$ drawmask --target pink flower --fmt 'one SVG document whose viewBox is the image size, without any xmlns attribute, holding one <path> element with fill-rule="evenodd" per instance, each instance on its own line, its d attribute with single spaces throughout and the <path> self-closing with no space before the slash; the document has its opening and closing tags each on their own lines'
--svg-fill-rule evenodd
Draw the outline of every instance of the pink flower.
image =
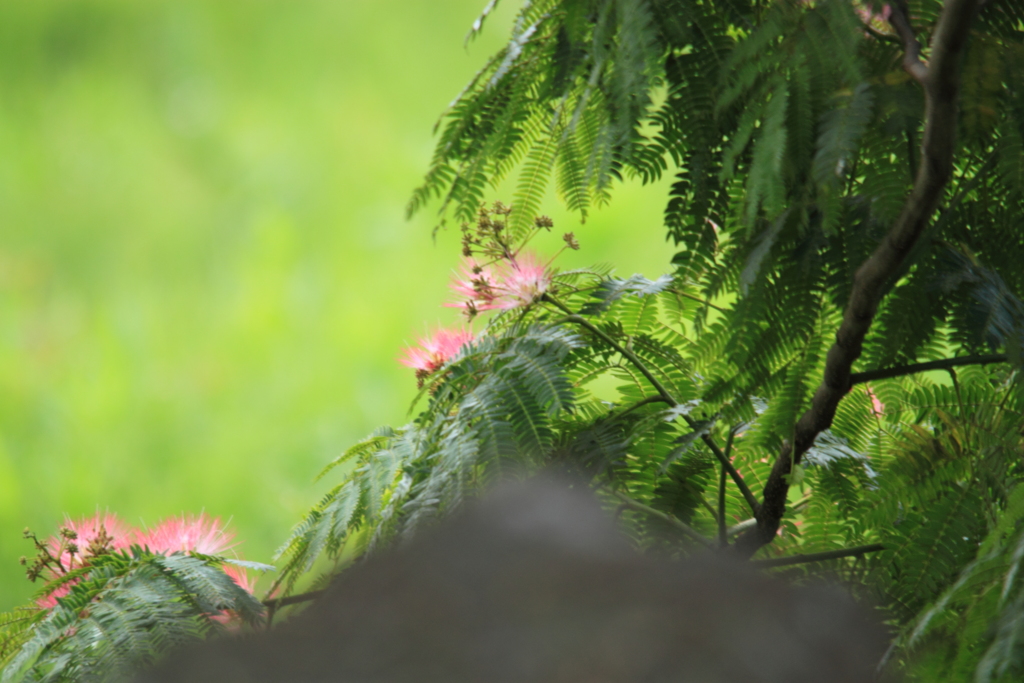
<svg viewBox="0 0 1024 683">
<path fill-rule="evenodd" d="M 551 274 L 544 264 L 540 263 L 536 257 L 530 254 L 524 254 L 520 258 L 511 260 L 505 276 L 501 302 L 498 307 L 505 309 L 528 305 L 540 299 L 547 291 L 551 283 Z"/>
<path fill-rule="evenodd" d="M 234 534 L 226 530 L 219 518 L 211 518 L 203 513 L 198 516 L 184 515 L 167 519 L 151 530 L 145 533 L 137 533 L 137 543 L 153 552 L 167 554 L 178 552 L 212 555 L 221 555 L 233 546 Z M 220 567 L 234 582 L 248 592 L 253 593 L 254 584 L 243 567 L 227 563 Z M 238 616 L 233 610 L 226 610 L 219 614 L 208 615 L 210 619 L 233 630 L 237 630 L 241 624 Z"/>
<path fill-rule="evenodd" d="M 212 519 L 203 513 L 198 516 L 171 517 L 146 533 L 136 532 L 136 543 L 156 553 L 193 552 L 209 555 L 219 555 L 233 546 L 232 542 L 234 535 L 225 529 L 219 518 Z"/>
<path fill-rule="evenodd" d="M 51 553 L 66 571 L 83 566 L 95 550 L 99 549 L 98 543 L 108 549 L 118 550 L 128 548 L 131 543 L 130 530 L 113 513 L 98 513 L 90 518 L 81 518 L 77 520 L 66 519 L 63 528 L 74 532 L 75 539 L 68 541 L 59 536 L 49 539 L 48 545 Z M 71 553 L 69 543 L 76 547 L 76 553 Z"/>
<path fill-rule="evenodd" d="M 465 309 L 471 316 L 477 312 L 494 309 L 510 309 L 529 305 L 537 301 L 549 290 L 553 274 L 534 254 L 524 253 L 499 262 L 492 267 L 481 267 L 470 259 L 463 267 L 463 273 L 467 279 L 454 281 L 452 289 L 465 300 L 446 305 Z"/>
<path fill-rule="evenodd" d="M 499 294 L 500 282 L 490 268 L 478 266 L 473 259 L 468 259 L 463 266 L 463 274 L 466 279 L 453 282 L 451 286 L 454 292 L 467 300 L 458 303 L 446 304 L 446 306 L 452 307 L 469 308 L 470 304 L 475 312 L 499 308 L 495 301 Z"/>
<path fill-rule="evenodd" d="M 48 570 L 48 580 L 52 580 L 66 571 L 86 566 L 99 550 L 122 550 L 138 544 L 154 553 L 168 555 L 176 552 L 220 555 L 233 546 L 233 534 L 227 530 L 218 518 L 211 518 L 204 513 L 197 516 L 192 515 L 169 518 L 147 532 L 127 527 L 113 514 L 97 515 L 91 518 L 65 522 L 64 529 L 71 530 L 48 540 L 47 546 L 52 556 L 59 561 L 60 567 Z M 251 594 L 254 584 L 245 569 L 236 565 L 226 564 L 222 569 L 234 582 Z M 45 610 L 56 606 L 57 600 L 70 592 L 73 582 L 63 585 L 35 602 Z M 237 622 L 237 616 L 229 611 L 221 615 L 211 615 L 212 619 L 229 626 Z M 71 552 L 70 544 L 74 544 L 75 552 Z"/>
<path fill-rule="evenodd" d="M 132 542 L 130 530 L 112 513 L 98 513 L 92 517 L 75 520 L 68 518 L 62 527 L 66 533 L 50 538 L 46 543 L 49 554 L 59 563 L 59 568 L 51 567 L 52 578 L 71 570 L 87 566 L 91 558 L 100 551 L 119 550 L 128 548 Z M 66 584 L 36 601 L 37 605 L 46 609 L 54 607 L 57 603 L 57 599 L 66 595 L 71 589 L 71 584 Z"/>
<path fill-rule="evenodd" d="M 406 349 L 404 355 L 399 361 L 403 365 L 415 369 L 417 377 L 420 381 L 440 368 L 446 363 L 467 343 L 473 341 L 473 336 L 471 332 L 465 329 L 453 330 L 440 329 L 433 336 L 421 338 L 419 342 L 419 346 Z"/>
</svg>

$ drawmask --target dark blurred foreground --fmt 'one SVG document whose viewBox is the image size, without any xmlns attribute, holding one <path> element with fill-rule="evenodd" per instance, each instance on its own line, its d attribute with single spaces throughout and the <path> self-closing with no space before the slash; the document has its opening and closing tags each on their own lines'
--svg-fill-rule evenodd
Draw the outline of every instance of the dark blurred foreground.
<svg viewBox="0 0 1024 683">
<path fill-rule="evenodd" d="M 834 589 L 793 588 L 742 566 L 712 561 L 671 563 L 640 556 L 629 547 L 590 494 L 557 481 L 536 480 L 528 484 L 502 487 L 432 533 L 424 534 L 400 550 L 377 556 L 345 573 L 324 598 L 291 623 L 270 633 L 204 644 L 172 658 L 161 667 L 137 679 L 139 683 L 215 681 L 221 683 L 361 681 L 602 682 L 675 681 L 701 683 L 847 683 L 871 681 L 883 646 L 882 634 L 862 610 Z"/>
</svg>

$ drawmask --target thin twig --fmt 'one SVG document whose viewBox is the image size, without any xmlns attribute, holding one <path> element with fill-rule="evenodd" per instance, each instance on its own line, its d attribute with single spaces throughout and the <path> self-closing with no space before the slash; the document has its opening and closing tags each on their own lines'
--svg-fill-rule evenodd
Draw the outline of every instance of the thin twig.
<svg viewBox="0 0 1024 683">
<path fill-rule="evenodd" d="M 662 520 L 668 523 L 681 531 L 690 538 L 709 548 L 713 548 L 713 542 L 677 518 L 661 511 L 657 510 L 616 491 L 611 491 L 611 493 L 622 501 L 624 505 L 631 508 Z"/>
<path fill-rule="evenodd" d="M 607 334 L 584 318 L 574 313 L 565 305 L 549 296 L 545 295 L 545 299 L 567 313 L 565 320 L 582 326 L 601 338 L 634 364 L 648 380 L 663 399 L 672 407 L 679 404 L 667 390 L 634 353 L 619 344 Z"/>
<path fill-rule="evenodd" d="M 727 472 L 724 466 L 721 469 L 718 493 L 718 512 L 717 516 L 719 545 L 724 548 L 728 545 L 727 536 L 727 527 L 725 517 L 725 512 L 726 500 L 725 493 L 727 477 Z M 737 431 L 736 427 L 730 429 L 728 435 L 724 452 L 727 458 L 730 456 L 734 438 Z"/>
<path fill-rule="evenodd" d="M 318 598 L 327 592 L 323 589 L 300 594 L 279 598 L 264 600 L 262 604 L 269 609 L 275 611 L 283 607 L 294 604 L 310 601 Z"/>
<path fill-rule="evenodd" d="M 720 547 L 726 547 L 728 544 L 727 527 L 725 517 L 725 494 L 727 478 L 727 470 L 722 466 L 720 473 L 718 495 L 718 539 Z"/>
<path fill-rule="evenodd" d="M 544 300 L 556 306 L 567 314 L 563 320 L 581 325 L 606 342 L 627 359 L 645 376 L 659 394 L 670 407 L 680 405 L 661 383 L 637 356 L 631 351 L 619 344 L 606 333 L 586 319 L 574 313 L 566 306 L 552 297 L 545 295 Z M 711 450 L 728 472 L 754 513 L 756 514 L 759 508 L 758 501 L 730 461 L 709 434 L 702 434 L 701 439 Z M 682 415 L 691 429 L 697 430 L 698 426 L 695 420 L 687 415 Z"/>
<path fill-rule="evenodd" d="M 697 499 L 705 510 L 707 510 L 712 519 L 715 520 L 717 525 L 717 512 L 714 506 L 713 506 L 707 502 L 703 495 L 697 495 Z M 690 489 L 692 491 L 694 487 L 691 486 Z"/>
<path fill-rule="evenodd" d="M 679 296 L 685 297 L 702 304 L 717 311 L 725 313 L 727 310 L 711 303 L 707 299 L 671 288 L 664 291 L 667 291 L 673 293 Z"/>
<path fill-rule="evenodd" d="M 850 379 L 850 386 L 866 382 L 903 376 L 934 370 L 948 370 L 955 367 L 971 365 L 982 365 L 1007 362 L 1008 358 L 1006 354 L 993 354 L 987 355 L 967 356 L 893 367 L 851 374 Z"/>
<path fill-rule="evenodd" d="M 769 568 L 824 561 L 848 557 L 861 556 L 868 553 L 884 550 L 884 546 L 880 544 L 872 544 L 852 548 L 809 554 L 801 554 L 785 557 L 751 561 L 750 564 L 759 568 Z"/>
<path fill-rule="evenodd" d="M 653 396 L 647 397 L 628 407 L 618 414 L 619 418 L 645 405 L 648 405 L 652 403 L 667 403 L 664 397 L 659 395 L 657 396 Z"/>
</svg>

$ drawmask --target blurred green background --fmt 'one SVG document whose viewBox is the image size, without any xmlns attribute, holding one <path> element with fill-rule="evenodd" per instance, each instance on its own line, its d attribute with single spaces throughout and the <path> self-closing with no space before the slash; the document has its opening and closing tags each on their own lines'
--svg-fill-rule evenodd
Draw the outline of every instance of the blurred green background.
<svg viewBox="0 0 1024 683">
<path fill-rule="evenodd" d="M 431 240 L 432 212 L 406 222 L 403 209 L 432 152 L 431 127 L 440 112 L 506 35 L 517 2 L 508 0 L 468 51 L 462 39 L 485 0 L 0 0 L 0 610 L 25 601 L 32 591 L 17 558 L 32 553 L 22 528 L 50 535 L 62 518 L 108 509 L 131 523 L 153 523 L 170 514 L 204 511 L 232 521 L 244 557 L 264 562 L 330 482 L 310 483 L 325 461 L 381 423 L 403 424 L 416 386 L 411 372 L 394 362 L 402 347 L 433 326 L 457 322 L 456 312 L 440 307 L 459 256 L 455 229 Z M 628 183 L 583 228 L 551 198 L 545 208 L 561 230 L 575 230 L 584 248 L 559 260 L 566 267 L 613 260 L 622 274 L 664 272 L 672 252 L 661 226 L 667 179 L 655 187 Z M 501 187 L 491 199 L 511 200 L 510 187 Z M 554 250 L 560 242 L 554 234 L 542 248 Z"/>
</svg>

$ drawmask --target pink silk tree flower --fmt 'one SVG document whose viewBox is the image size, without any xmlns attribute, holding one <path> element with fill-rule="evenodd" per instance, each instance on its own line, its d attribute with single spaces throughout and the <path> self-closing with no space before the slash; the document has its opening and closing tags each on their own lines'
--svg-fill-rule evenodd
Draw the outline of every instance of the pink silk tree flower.
<svg viewBox="0 0 1024 683">
<path fill-rule="evenodd" d="M 473 334 L 466 329 L 452 330 L 440 329 L 433 336 L 421 338 L 419 342 L 419 346 L 406 349 L 403 357 L 399 359 L 399 363 L 416 370 L 417 379 L 422 383 L 423 379 L 441 367 L 449 360 L 467 343 L 473 340 Z"/>
<path fill-rule="evenodd" d="M 153 529 L 145 533 L 137 532 L 136 542 L 152 552 L 167 554 L 178 552 L 192 552 L 208 555 L 221 555 L 233 546 L 234 534 L 226 530 L 219 518 L 211 518 L 204 513 L 197 516 L 192 515 L 168 518 Z M 236 584 L 251 594 L 255 586 L 244 568 L 226 562 L 220 567 Z M 208 615 L 210 619 L 232 630 L 236 630 L 241 627 L 241 622 L 237 614 L 229 609 L 219 614 Z"/>
<path fill-rule="evenodd" d="M 145 532 L 136 532 L 135 542 L 153 552 L 168 554 L 176 552 L 193 552 L 209 555 L 219 555 L 233 546 L 234 535 L 226 530 L 219 518 L 211 518 L 204 513 L 197 516 L 192 515 L 177 517 L 172 517 L 164 521 L 154 528 Z"/>
<path fill-rule="evenodd" d="M 535 255 L 527 253 L 510 260 L 503 270 L 503 281 L 499 287 L 498 308 L 509 309 L 529 305 L 540 299 L 551 286 L 552 274 Z"/>
<path fill-rule="evenodd" d="M 113 513 L 98 513 L 92 517 L 73 520 L 67 518 L 62 528 L 71 532 L 73 538 L 61 535 L 50 538 L 48 544 L 51 553 L 66 571 L 83 566 L 94 553 L 101 548 L 117 550 L 129 548 L 132 541 L 130 529 Z"/>
<path fill-rule="evenodd" d="M 64 572 L 80 568 L 89 564 L 89 560 L 96 554 L 112 550 L 121 550 L 130 547 L 132 541 L 130 529 L 113 513 L 98 513 L 92 517 L 73 520 L 67 518 L 62 528 L 62 533 L 49 539 L 46 544 L 50 554 L 60 566 L 60 570 L 53 568 L 49 569 L 50 577 L 54 578 Z M 54 591 L 36 600 L 36 605 L 47 610 L 57 605 L 57 599 L 68 594 L 71 589 L 71 584 L 64 584 Z"/>
<path fill-rule="evenodd" d="M 491 267 L 482 267 L 470 258 L 463 267 L 463 274 L 466 279 L 456 280 L 452 285 L 453 291 L 462 298 L 459 302 L 445 305 L 464 309 L 471 317 L 478 312 L 495 309 L 506 310 L 530 305 L 541 298 L 551 288 L 552 272 L 534 254 L 526 253 L 506 258 Z"/>
<path fill-rule="evenodd" d="M 60 569 L 50 569 L 43 575 L 52 580 L 66 571 L 89 565 L 91 558 L 100 553 L 127 549 L 134 545 L 139 545 L 154 553 L 167 555 L 178 552 L 208 555 L 221 555 L 233 546 L 234 535 L 228 531 L 218 518 L 211 518 L 205 514 L 174 517 L 165 520 L 151 530 L 145 531 L 127 528 L 116 516 L 108 513 L 80 520 L 67 520 L 59 535 L 48 540 L 47 545 L 51 556 L 59 561 Z M 254 583 L 244 568 L 229 563 L 222 566 L 223 571 L 238 585 L 249 593 L 253 593 Z M 47 609 L 55 607 L 58 599 L 67 595 L 73 586 L 74 582 L 65 584 L 35 601 L 38 606 Z M 211 619 L 230 627 L 238 622 L 237 615 L 226 611 L 223 615 L 211 615 Z"/>
<path fill-rule="evenodd" d="M 477 312 L 499 308 L 495 301 L 499 294 L 499 281 L 490 268 L 480 266 L 472 259 L 468 259 L 462 267 L 464 279 L 454 281 L 451 286 L 453 291 L 464 299 L 458 302 L 446 304 L 446 306 L 461 308 Z"/>
</svg>

